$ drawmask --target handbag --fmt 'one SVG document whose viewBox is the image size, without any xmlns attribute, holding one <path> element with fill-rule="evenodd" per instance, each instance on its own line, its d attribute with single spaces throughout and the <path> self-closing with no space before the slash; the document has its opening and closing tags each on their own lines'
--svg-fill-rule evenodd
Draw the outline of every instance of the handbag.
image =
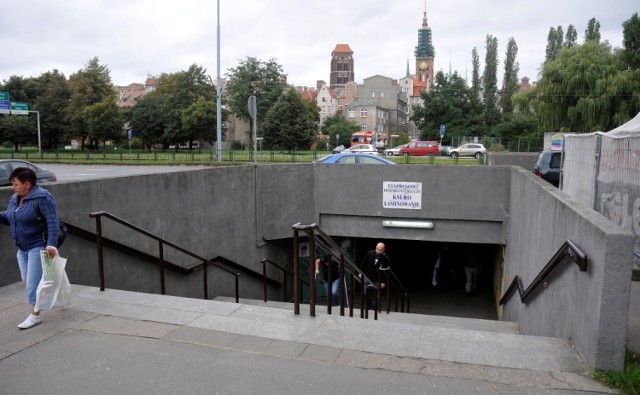
<svg viewBox="0 0 640 395">
<path fill-rule="evenodd" d="M 60 248 L 64 241 L 67 235 L 67 229 L 66 225 L 62 220 L 58 219 L 59 223 L 59 233 L 56 248 Z M 40 223 L 42 227 L 43 237 L 46 242 L 47 238 L 47 231 L 46 224 L 44 218 L 41 213 L 38 204 L 37 208 L 38 214 L 37 219 L 39 223 Z"/>
<path fill-rule="evenodd" d="M 71 286 L 65 270 L 67 259 L 61 257 L 58 253 L 47 263 L 41 253 L 43 268 L 43 275 L 37 288 L 36 295 L 36 302 L 34 306 L 34 311 L 47 310 L 57 307 L 63 307 L 70 304 L 71 292 Z M 47 251 L 43 250 L 45 256 Z"/>
</svg>

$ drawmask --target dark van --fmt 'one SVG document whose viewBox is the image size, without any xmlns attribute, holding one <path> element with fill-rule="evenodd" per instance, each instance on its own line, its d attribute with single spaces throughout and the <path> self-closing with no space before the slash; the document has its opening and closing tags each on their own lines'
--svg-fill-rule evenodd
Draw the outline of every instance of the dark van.
<svg viewBox="0 0 640 395">
<path fill-rule="evenodd" d="M 547 181 L 556 187 L 559 187 L 560 177 L 562 170 L 562 152 L 558 151 L 542 151 L 539 156 L 533 170 L 533 173 Z"/>
</svg>

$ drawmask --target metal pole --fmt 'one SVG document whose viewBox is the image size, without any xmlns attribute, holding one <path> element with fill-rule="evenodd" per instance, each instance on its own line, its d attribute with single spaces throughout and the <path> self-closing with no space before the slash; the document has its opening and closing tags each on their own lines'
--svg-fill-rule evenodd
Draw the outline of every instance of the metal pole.
<svg viewBox="0 0 640 395">
<path fill-rule="evenodd" d="M 41 131 L 40 126 L 39 111 L 31 111 L 30 109 L 29 113 L 36 113 L 37 117 L 37 125 L 38 145 L 38 152 L 41 157 Z"/>
<path fill-rule="evenodd" d="M 216 147 L 217 155 L 217 160 L 222 162 L 222 118 L 221 103 L 222 99 L 221 95 L 222 91 L 221 87 L 220 66 L 220 0 L 217 0 L 217 90 L 216 88 L 217 96 L 217 127 L 216 132 L 217 143 Z"/>
</svg>

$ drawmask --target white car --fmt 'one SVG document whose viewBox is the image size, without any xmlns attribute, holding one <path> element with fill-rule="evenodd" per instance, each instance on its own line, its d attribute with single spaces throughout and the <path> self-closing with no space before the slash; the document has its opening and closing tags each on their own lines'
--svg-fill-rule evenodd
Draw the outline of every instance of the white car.
<svg viewBox="0 0 640 395">
<path fill-rule="evenodd" d="M 477 143 L 468 143 L 460 146 L 456 148 L 449 149 L 449 156 L 453 158 L 461 157 L 465 156 L 470 157 L 474 157 L 478 159 L 484 155 L 487 151 L 485 147 L 481 144 Z"/>
<path fill-rule="evenodd" d="M 400 149 L 408 145 L 410 143 L 405 143 L 407 144 L 402 144 L 392 148 L 386 149 L 384 151 L 385 155 L 392 156 L 400 156 Z"/>
<path fill-rule="evenodd" d="M 356 144 L 358 145 L 354 145 L 347 149 L 342 151 L 342 153 L 352 152 L 353 153 L 366 153 L 375 155 L 379 154 L 377 149 L 374 145 L 368 144 Z"/>
</svg>

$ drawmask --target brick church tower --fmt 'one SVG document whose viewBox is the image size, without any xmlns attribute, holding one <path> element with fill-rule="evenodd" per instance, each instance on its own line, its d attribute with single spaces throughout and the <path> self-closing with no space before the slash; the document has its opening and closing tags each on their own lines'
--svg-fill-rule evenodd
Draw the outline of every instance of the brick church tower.
<svg viewBox="0 0 640 395">
<path fill-rule="evenodd" d="M 331 55 L 330 78 L 330 89 L 338 88 L 342 88 L 349 82 L 353 82 L 355 78 L 354 75 L 354 65 L 353 52 L 348 44 L 337 44 Z"/>
</svg>

